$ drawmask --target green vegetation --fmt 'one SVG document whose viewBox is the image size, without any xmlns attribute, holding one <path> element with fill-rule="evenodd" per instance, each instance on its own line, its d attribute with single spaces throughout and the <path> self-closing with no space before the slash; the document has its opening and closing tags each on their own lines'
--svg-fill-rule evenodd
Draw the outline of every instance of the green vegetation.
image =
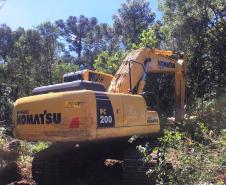
<svg viewBox="0 0 226 185">
<path fill-rule="evenodd" d="M 63 79 L 63 75 L 70 72 L 78 71 L 79 69 L 78 65 L 76 65 L 69 63 L 58 63 L 60 64 L 56 64 L 53 68 L 52 75 L 53 73 L 53 82 L 56 83 L 62 83 Z"/>
<path fill-rule="evenodd" d="M 58 20 L 54 23 L 45 22 L 32 29 L 27 30 L 20 28 L 13 30 L 5 24 L 0 24 L 0 127 L 4 128 L 4 133 L 1 133 L 0 142 L 0 149 L 8 140 L 8 135 L 12 136 L 12 123 L 11 119 L 13 102 L 20 97 L 29 96 L 34 87 L 61 82 L 63 73 L 79 70 L 80 65 L 88 68 L 115 74 L 125 55 L 129 50 L 141 47 L 154 47 L 185 52 L 187 57 L 187 98 L 186 107 L 187 117 L 185 121 L 177 125 L 177 128 L 166 129 L 163 136 L 159 140 L 161 146 L 155 149 L 161 154 L 159 163 L 156 168 L 148 173 L 156 175 L 157 183 L 161 184 L 165 181 L 175 184 L 200 184 L 212 182 L 222 184 L 220 180 L 216 178 L 222 170 L 222 166 L 225 162 L 225 154 L 226 136 L 222 130 L 226 129 L 226 16 L 226 2 L 222 0 L 159 0 L 159 7 L 162 12 L 162 20 L 156 20 L 155 15 L 152 11 L 147 0 L 126 0 L 119 8 L 113 18 L 113 25 L 101 23 L 94 17 L 88 18 L 83 15 L 77 17 L 72 15 L 65 20 Z M 145 90 L 150 95 L 147 99 L 147 105 L 158 111 L 162 118 L 173 115 L 175 108 L 174 77 L 171 75 L 147 74 Z M 30 160 L 35 153 L 47 147 L 46 143 L 40 142 L 36 143 L 22 143 L 20 150 L 20 160 L 23 164 Z M 146 162 L 150 159 L 149 146 L 139 146 Z"/>
<path fill-rule="evenodd" d="M 222 133 L 220 134 L 208 129 L 205 124 L 196 120 L 193 124 L 195 124 L 195 130 L 193 130 L 194 135 L 192 137 L 191 133 L 180 129 L 180 127 L 173 129 L 165 129 L 163 136 L 159 138 L 160 146 L 154 149 L 158 151 L 159 160 L 155 168 L 148 171 L 146 175 L 154 175 L 156 178 L 156 184 L 165 184 L 163 183 L 172 184 L 200 184 L 209 183 L 224 184 L 223 179 L 218 177 L 224 173 L 224 167 L 226 163 L 226 152 L 225 137 L 226 133 Z M 146 163 L 151 159 L 150 152 L 151 148 L 147 145 L 145 146 L 139 146 L 138 149 L 142 154 Z M 184 123 L 186 127 L 191 127 L 190 123 Z"/>
<path fill-rule="evenodd" d="M 107 51 L 103 51 L 98 55 L 96 60 L 95 61 L 94 66 L 96 70 L 104 72 L 111 74 L 115 74 L 120 65 L 123 60 L 124 56 L 124 54 L 120 52 L 116 52 L 112 54 L 111 54 Z"/>
<path fill-rule="evenodd" d="M 140 42 L 137 46 L 134 42 L 132 46 L 133 49 L 137 49 L 142 47 L 157 48 L 157 47 L 159 43 L 157 42 L 159 42 L 157 38 L 157 34 L 154 29 L 153 27 L 151 28 L 150 28 L 147 30 L 145 30 L 141 33 L 140 38 Z"/>
<path fill-rule="evenodd" d="M 162 136 L 159 139 L 159 147 L 154 148 L 150 147 L 148 143 L 144 146 L 138 146 L 138 150 L 142 154 L 144 163 L 148 163 L 152 158 L 149 151 L 155 150 L 157 154 L 158 152 L 159 160 L 156 167 L 148 171 L 146 175 L 154 175 L 156 178 L 156 184 L 163 184 L 167 182 L 169 184 L 203 184 L 205 183 L 224 184 L 224 177 L 226 162 L 226 130 L 221 128 L 225 128 L 225 111 L 221 111 L 225 109 L 226 105 L 225 97 L 222 97 L 220 100 L 204 103 L 201 111 L 193 112 L 194 116 L 189 116 L 182 122 L 177 124 L 174 128 L 170 127 L 165 129 Z"/>
<path fill-rule="evenodd" d="M 118 13 L 113 16 L 114 23 L 114 27 L 116 32 L 116 34 L 120 35 L 121 39 L 123 43 L 126 47 L 128 49 L 130 49 L 133 44 L 139 44 L 141 40 L 140 38 L 140 34 L 154 23 L 155 15 L 150 8 L 149 3 L 148 1 L 144 0 L 126 0 L 126 2 L 121 4 L 121 6 L 118 10 Z"/>
</svg>

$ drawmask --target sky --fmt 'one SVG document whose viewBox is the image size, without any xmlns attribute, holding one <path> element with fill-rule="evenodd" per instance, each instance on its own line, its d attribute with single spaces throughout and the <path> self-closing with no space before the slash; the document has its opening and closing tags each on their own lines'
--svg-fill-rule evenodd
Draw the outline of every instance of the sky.
<svg viewBox="0 0 226 185">
<path fill-rule="evenodd" d="M 87 17 L 97 17 L 99 23 L 105 23 L 112 24 L 112 15 L 117 13 L 117 11 L 120 7 L 121 2 L 122 4 L 126 0 L 7 0 L 3 7 L 0 11 L 0 24 L 5 23 L 9 26 L 14 30 L 20 26 L 26 29 L 33 28 L 41 23 L 48 21 L 54 22 L 56 20 L 61 19 L 66 20 L 70 16 L 76 16 L 83 15 Z M 160 19 L 161 15 L 157 8 L 157 0 L 150 0 L 150 6 L 152 11 L 156 13 L 158 19 Z"/>
</svg>

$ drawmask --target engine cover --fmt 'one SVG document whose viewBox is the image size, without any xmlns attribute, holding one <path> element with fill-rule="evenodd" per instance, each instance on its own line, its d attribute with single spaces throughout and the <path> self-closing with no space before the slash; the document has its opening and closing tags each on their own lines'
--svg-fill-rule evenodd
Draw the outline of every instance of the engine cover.
<svg viewBox="0 0 226 185">
<path fill-rule="evenodd" d="M 142 135 L 158 133 L 160 129 L 158 116 L 156 112 L 152 111 L 151 113 L 146 110 L 146 103 L 143 97 L 139 95 L 133 95 L 117 93 L 111 93 L 87 90 L 80 90 L 76 91 L 62 92 L 44 94 L 21 98 L 16 101 L 14 105 L 13 115 L 14 131 L 15 136 L 21 139 L 33 141 L 41 140 L 46 141 L 66 141 L 87 142 L 127 137 L 137 134 Z"/>
</svg>

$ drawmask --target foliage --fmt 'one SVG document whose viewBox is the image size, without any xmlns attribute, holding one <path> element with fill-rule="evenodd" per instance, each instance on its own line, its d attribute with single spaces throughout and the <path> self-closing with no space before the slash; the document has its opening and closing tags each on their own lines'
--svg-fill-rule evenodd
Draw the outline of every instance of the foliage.
<svg viewBox="0 0 226 185">
<path fill-rule="evenodd" d="M 77 65 L 69 63 L 58 63 L 60 64 L 56 64 L 53 68 L 52 72 L 53 78 L 53 83 L 61 83 L 63 80 L 63 75 L 70 72 L 74 72 L 79 70 L 79 67 Z"/>
<path fill-rule="evenodd" d="M 139 35 L 153 23 L 155 16 L 155 15 L 151 10 L 149 6 L 149 2 L 145 0 L 127 0 L 126 2 L 121 4 L 121 6 L 118 10 L 118 14 L 114 15 L 113 18 L 114 22 L 114 26 L 116 30 L 116 34 L 121 35 L 123 43 L 127 48 L 131 48 L 132 44 L 139 44 L 140 40 Z"/>
<path fill-rule="evenodd" d="M 215 178 L 223 173 L 223 166 L 226 162 L 225 154 L 226 150 L 226 147 L 223 141 L 225 137 L 225 133 L 217 135 L 217 134 L 207 128 L 204 123 L 200 122 L 196 122 L 196 127 L 193 131 L 194 135 L 193 136 L 189 135 L 193 132 L 187 132 L 177 128 L 173 129 L 168 129 L 164 130 L 163 136 L 159 138 L 160 146 L 154 149 L 158 151 L 158 161 L 157 165 L 154 169 L 150 169 L 147 173 L 149 175 L 154 175 L 156 178 L 156 184 L 162 184 L 166 183 L 169 184 L 197 184 L 210 183 L 214 182 L 219 184 L 223 184 L 223 181 Z M 147 162 L 152 159 L 149 152 L 153 149 L 147 146 L 139 146 L 138 148 L 141 152 L 144 157 L 143 161 Z"/>
<path fill-rule="evenodd" d="M 161 26 L 161 22 L 158 22 L 154 24 L 154 25 L 147 29 L 143 30 L 143 31 L 140 35 L 140 43 L 138 44 L 133 43 L 132 47 L 133 49 L 137 49 L 142 47 L 155 48 L 160 47 L 161 40 L 162 40 L 164 36 L 161 30 L 160 31 Z"/>
<path fill-rule="evenodd" d="M 84 40 L 84 45 L 82 55 L 82 59 L 83 65 L 84 65 L 88 68 L 92 68 L 93 66 L 93 64 L 98 55 L 103 51 L 110 52 L 110 53 L 114 52 L 118 52 L 119 50 L 120 45 L 119 36 L 115 34 L 115 29 L 112 27 L 106 24 L 99 24 L 95 26 L 93 30 L 92 29 Z"/>
<path fill-rule="evenodd" d="M 23 167 L 26 167 L 27 165 L 27 163 L 31 163 L 35 154 L 36 153 L 37 153 L 47 148 L 49 145 L 48 143 L 39 141 L 40 142 L 21 142 L 23 141 L 19 142 L 22 144 L 20 144 L 19 153 L 20 155 L 17 162 Z"/>
<path fill-rule="evenodd" d="M 58 29 L 53 24 L 49 22 L 44 22 L 46 23 L 40 24 L 37 28 L 38 33 L 42 39 L 40 40 L 41 44 L 42 50 L 39 50 L 39 62 L 38 66 L 34 66 L 36 67 L 36 72 L 39 73 L 37 74 L 42 73 L 42 75 L 43 79 L 36 79 L 34 80 L 39 81 L 45 84 L 52 84 L 53 82 L 52 69 L 54 65 L 57 61 L 59 57 L 59 53 L 63 48 L 62 43 L 58 42 L 59 33 Z"/>
<path fill-rule="evenodd" d="M 144 47 L 155 48 L 157 46 L 157 42 L 158 42 L 156 38 L 155 33 L 153 29 L 149 29 L 149 30 L 146 31 L 146 30 L 143 31 L 141 35 L 141 42 L 139 46 L 140 47 Z"/>
<path fill-rule="evenodd" d="M 69 51 L 75 52 L 77 57 L 76 61 L 78 65 L 82 64 L 88 67 L 91 67 L 96 57 L 100 52 L 102 50 L 109 50 L 117 48 L 118 40 L 114 33 L 114 31 L 111 27 L 106 24 L 98 24 L 95 17 L 88 18 L 82 15 L 78 18 L 74 16 L 70 16 L 66 21 L 60 20 L 56 21 L 56 24 L 59 30 L 61 35 L 69 45 Z"/>
<path fill-rule="evenodd" d="M 108 52 L 107 51 L 103 51 L 98 55 L 96 60 L 95 61 L 94 66 L 96 70 L 104 72 L 111 74 L 115 74 L 119 67 L 122 61 L 124 56 L 123 53 L 119 52 L 113 53 L 112 55 Z"/>
<path fill-rule="evenodd" d="M 208 126 L 209 127 L 215 130 L 226 129 L 226 98 L 225 96 L 221 96 L 216 99 L 214 99 L 210 101 L 203 101 L 202 99 L 198 99 L 197 102 L 196 106 L 197 108 L 196 113 L 200 120 L 206 122 Z"/>
<path fill-rule="evenodd" d="M 9 56 L 13 49 L 13 47 L 15 43 L 24 31 L 22 28 L 18 28 L 18 30 L 14 31 L 12 31 L 10 27 L 5 24 L 1 24 L 0 29 L 0 59 L 4 60 L 3 61 L 3 62 L 7 62 L 7 56 Z"/>
<path fill-rule="evenodd" d="M 189 104 L 192 105 L 197 98 L 202 98 L 211 99 L 214 97 L 218 97 L 225 93 L 224 87 L 226 83 L 225 78 L 225 65 L 226 47 L 225 43 L 226 25 L 225 17 L 226 9 L 226 5 L 224 0 L 215 0 L 211 1 L 207 0 L 200 1 L 194 0 L 183 1 L 179 0 L 160 0 L 160 7 L 163 12 L 163 25 L 161 29 L 165 36 L 164 39 L 164 47 L 178 51 L 183 51 L 186 53 L 188 60 L 188 86 Z"/>
<path fill-rule="evenodd" d="M 84 38 L 86 38 L 89 33 L 97 24 L 97 19 L 94 17 L 90 18 L 90 19 L 86 17 L 83 15 L 82 15 L 78 18 L 74 16 L 69 16 L 66 22 L 65 22 L 62 20 L 60 20 L 56 21 L 56 24 L 59 29 L 61 34 L 70 45 L 69 44 L 69 49 L 76 52 L 78 56 L 78 60 L 82 59 L 81 58 L 81 55 L 84 43 Z"/>
<path fill-rule="evenodd" d="M 48 143 L 44 142 L 38 142 L 33 144 L 32 144 L 29 149 L 31 154 L 34 155 L 36 153 L 41 151 L 45 149 L 49 146 Z"/>
<path fill-rule="evenodd" d="M 53 65 L 56 61 L 57 51 L 59 48 L 59 44 L 57 40 L 58 34 L 56 28 L 52 24 L 47 22 L 48 23 L 44 23 L 37 27 L 37 30 L 31 30 L 23 31 L 20 36 L 15 42 L 12 50 L 8 53 L 6 58 L 7 60 L 4 64 L 0 64 L 0 68 L 2 72 L 0 81 L 4 81 L 7 85 L 12 91 L 10 95 L 12 100 L 14 100 L 22 96 L 26 96 L 30 94 L 32 89 L 37 86 L 51 84 L 52 82 L 52 69 Z"/>
<path fill-rule="evenodd" d="M 6 142 L 4 138 L 0 138 L 0 148 L 1 150 Z"/>
<path fill-rule="evenodd" d="M 3 83 L 0 86 L 0 121 L 1 125 L 6 125 L 6 124 L 11 122 L 12 105 L 13 105 L 12 101 L 10 97 L 11 89 L 10 87 L 7 87 L 7 85 Z"/>
</svg>

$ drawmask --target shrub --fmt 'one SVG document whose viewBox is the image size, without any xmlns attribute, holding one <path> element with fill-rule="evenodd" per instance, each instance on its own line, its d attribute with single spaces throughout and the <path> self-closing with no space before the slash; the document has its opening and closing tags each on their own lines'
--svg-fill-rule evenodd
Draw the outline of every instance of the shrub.
<svg viewBox="0 0 226 185">
<path fill-rule="evenodd" d="M 31 154 L 34 155 L 36 153 L 41 151 L 45 149 L 49 146 L 48 143 L 44 142 L 40 142 L 42 141 L 38 142 L 32 145 L 30 149 Z"/>
<path fill-rule="evenodd" d="M 185 184 L 198 184 L 213 183 L 223 184 L 222 180 L 215 178 L 219 175 L 224 172 L 223 167 L 226 163 L 226 146 L 225 133 L 220 134 L 216 134 L 211 130 L 206 127 L 204 123 L 198 122 L 196 127 L 195 132 L 192 137 L 190 133 L 177 128 L 173 129 L 168 129 L 164 130 L 163 136 L 159 138 L 160 144 L 161 145 L 154 149 L 158 151 L 158 162 L 157 166 L 147 172 L 147 175 L 156 175 L 156 184 Z M 137 147 L 142 154 L 145 162 L 150 161 L 150 154 L 151 148 L 146 146 L 142 147 Z"/>
<path fill-rule="evenodd" d="M 32 142 L 21 142 L 20 151 L 19 149 L 20 155 L 20 156 L 18 160 L 18 162 L 19 162 L 21 166 L 25 166 L 28 164 L 26 163 L 31 163 L 33 159 L 34 154 L 43 150 L 48 147 L 48 143 L 44 142 L 30 143 Z"/>
</svg>

